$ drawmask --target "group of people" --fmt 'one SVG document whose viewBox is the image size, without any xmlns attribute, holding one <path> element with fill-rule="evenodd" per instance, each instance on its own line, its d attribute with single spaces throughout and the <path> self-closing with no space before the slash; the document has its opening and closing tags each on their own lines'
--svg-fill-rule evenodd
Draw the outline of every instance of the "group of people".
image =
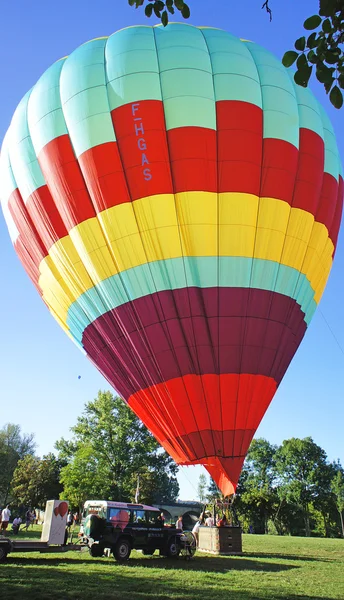
<svg viewBox="0 0 344 600">
<path fill-rule="evenodd" d="M 2 510 L 0 508 L 0 531 L 3 536 L 9 525 L 11 517 L 11 511 L 8 505 Z M 35 510 L 28 509 L 25 514 L 25 523 L 23 529 L 29 530 L 28 529 L 31 524 L 32 526 L 38 522 L 37 515 Z M 22 518 L 17 514 L 12 521 L 12 530 L 13 534 L 18 534 L 20 527 L 23 522 Z"/>
<path fill-rule="evenodd" d="M 192 531 L 195 537 L 198 545 L 199 534 L 199 530 L 201 526 L 214 527 L 214 519 L 209 512 L 201 515 L 196 523 L 193 528 Z M 225 514 L 223 514 L 222 517 L 217 520 L 216 525 L 218 527 L 228 527 L 229 525 L 227 518 Z"/>
</svg>

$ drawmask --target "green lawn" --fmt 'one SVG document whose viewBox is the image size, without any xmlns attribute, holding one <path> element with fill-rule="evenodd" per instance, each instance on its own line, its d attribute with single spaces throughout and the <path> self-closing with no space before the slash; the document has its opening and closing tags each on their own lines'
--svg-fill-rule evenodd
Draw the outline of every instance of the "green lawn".
<svg viewBox="0 0 344 600">
<path fill-rule="evenodd" d="M 116 563 L 112 558 L 93 559 L 86 553 L 73 553 L 42 555 L 38 553 L 9 555 L 7 562 L 0 565 L 0 597 L 5 600 L 102 600 L 106 599 L 123 600 L 243 600 L 282 599 L 286 600 L 305 599 L 344 599 L 344 540 L 316 539 L 251 535 L 243 535 L 244 555 L 235 557 L 216 557 L 197 553 L 193 560 L 187 562 L 182 559 L 175 561 L 156 556 L 144 557 L 138 552 L 133 552 L 130 561 L 124 565 Z M 39 527 L 35 527 L 22 537 L 38 537 Z"/>
</svg>

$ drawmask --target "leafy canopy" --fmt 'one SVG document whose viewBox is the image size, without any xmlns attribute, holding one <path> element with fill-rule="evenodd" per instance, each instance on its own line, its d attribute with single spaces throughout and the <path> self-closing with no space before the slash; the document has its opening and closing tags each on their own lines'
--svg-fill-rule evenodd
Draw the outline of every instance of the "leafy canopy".
<svg viewBox="0 0 344 600">
<path fill-rule="evenodd" d="M 61 469 L 61 481 L 64 487 L 63 497 L 67 499 L 75 506 L 81 506 L 85 500 L 96 497 L 111 500 L 133 501 L 139 480 L 139 502 L 155 503 L 173 500 L 178 496 L 179 488 L 176 478 L 178 467 L 158 443 L 152 435 L 122 400 L 108 392 L 99 392 L 96 399 L 86 404 L 83 414 L 77 420 L 77 424 L 70 430 L 74 433 L 72 441 L 61 440 L 56 443 L 56 447 L 59 452 L 59 458 L 69 463 Z"/>
</svg>

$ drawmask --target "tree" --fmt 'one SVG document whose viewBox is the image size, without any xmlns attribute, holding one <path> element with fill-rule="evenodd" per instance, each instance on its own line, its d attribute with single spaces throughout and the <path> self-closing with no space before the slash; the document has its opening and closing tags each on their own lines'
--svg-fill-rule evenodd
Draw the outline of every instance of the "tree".
<svg viewBox="0 0 344 600">
<path fill-rule="evenodd" d="M 60 482 L 60 476 L 61 464 L 54 455 L 50 453 L 41 459 L 35 456 L 29 454 L 19 461 L 13 475 L 11 487 L 13 497 L 18 503 L 27 506 L 43 509 L 48 499 L 57 499 L 62 490 Z"/>
<path fill-rule="evenodd" d="M 326 93 L 330 95 L 330 100 L 335 108 L 341 108 L 343 101 L 342 93 L 340 88 L 344 89 L 344 57 L 342 46 L 344 39 L 344 0 L 319 0 L 318 4 L 319 8 L 318 13 L 306 19 L 303 25 L 307 32 L 312 31 L 313 33 L 307 33 L 307 41 L 305 36 L 298 38 L 294 45 L 296 50 L 288 51 L 283 56 L 283 66 L 290 67 L 296 60 L 297 70 L 294 76 L 295 82 L 306 88 L 315 65 L 316 69 L 316 77 L 324 86 Z M 129 5 L 138 8 L 145 4 L 145 15 L 150 18 L 153 13 L 159 18 L 165 27 L 169 21 L 169 14 L 173 15 L 176 10 L 180 12 L 183 18 L 188 19 L 190 15 L 190 7 L 182 0 L 128 0 Z M 266 10 L 271 22 L 273 13 L 268 0 L 264 0 L 261 8 Z M 209 10 L 213 9 L 212 2 L 208 0 Z"/>
<path fill-rule="evenodd" d="M 19 460 L 23 459 L 27 455 L 33 455 L 36 447 L 33 434 L 22 434 L 20 426 L 8 422 L 0 431 L 0 505 L 6 505 L 9 500 L 11 481 L 15 470 Z"/>
<path fill-rule="evenodd" d="M 275 463 L 274 459 L 277 450 L 277 446 L 271 445 L 266 439 L 260 438 L 252 440 L 245 462 L 243 472 L 238 490 L 239 500 L 237 502 L 239 511 L 245 513 L 249 518 L 250 524 L 254 525 L 255 531 L 268 533 L 268 520 L 274 516 L 278 510 L 278 499 L 273 483 L 276 477 Z"/>
<path fill-rule="evenodd" d="M 179 491 L 176 475 L 178 468 L 172 459 L 164 452 L 151 434 L 122 400 L 108 392 L 99 392 L 96 399 L 86 404 L 83 414 L 78 418 L 77 423 L 72 429 L 74 435 L 71 441 L 61 440 L 56 443 L 56 447 L 59 452 L 59 457 L 69 463 L 61 469 L 61 481 L 64 487 L 63 496 L 74 505 L 81 506 L 87 498 L 96 497 L 117 500 L 134 501 L 138 475 L 140 478 L 139 498 L 141 502 L 158 502 L 176 499 Z"/>
<path fill-rule="evenodd" d="M 311 503 L 317 503 L 325 494 L 329 493 L 329 473 L 327 459 L 325 451 L 313 442 L 311 436 L 303 439 L 292 438 L 284 441 L 276 453 L 276 469 L 279 477 L 280 491 L 280 496 L 288 502 L 294 503 L 302 509 L 306 536 L 310 536 L 310 530 L 309 507 Z"/>
<path fill-rule="evenodd" d="M 199 476 L 198 487 L 198 497 L 200 502 L 203 503 L 205 502 L 206 496 L 207 482 L 206 477 L 203 473 Z"/>
<path fill-rule="evenodd" d="M 335 503 L 339 514 L 341 526 L 342 537 L 344 538 L 344 524 L 343 520 L 344 502 L 344 470 L 337 462 L 336 467 L 337 471 L 331 482 L 331 486 L 332 492 L 335 498 Z"/>
</svg>

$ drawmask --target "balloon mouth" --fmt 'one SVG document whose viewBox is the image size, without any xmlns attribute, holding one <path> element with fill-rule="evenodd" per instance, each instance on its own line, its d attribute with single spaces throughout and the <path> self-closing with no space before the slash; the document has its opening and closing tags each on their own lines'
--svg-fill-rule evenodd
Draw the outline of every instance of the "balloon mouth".
<svg viewBox="0 0 344 600">
<path fill-rule="evenodd" d="M 224 497 L 231 496 L 235 494 L 242 467 L 245 457 L 243 456 L 229 458 L 225 458 L 213 456 L 202 460 L 179 463 L 188 466 L 199 464 L 203 465 L 210 475 L 222 493 Z"/>
</svg>

